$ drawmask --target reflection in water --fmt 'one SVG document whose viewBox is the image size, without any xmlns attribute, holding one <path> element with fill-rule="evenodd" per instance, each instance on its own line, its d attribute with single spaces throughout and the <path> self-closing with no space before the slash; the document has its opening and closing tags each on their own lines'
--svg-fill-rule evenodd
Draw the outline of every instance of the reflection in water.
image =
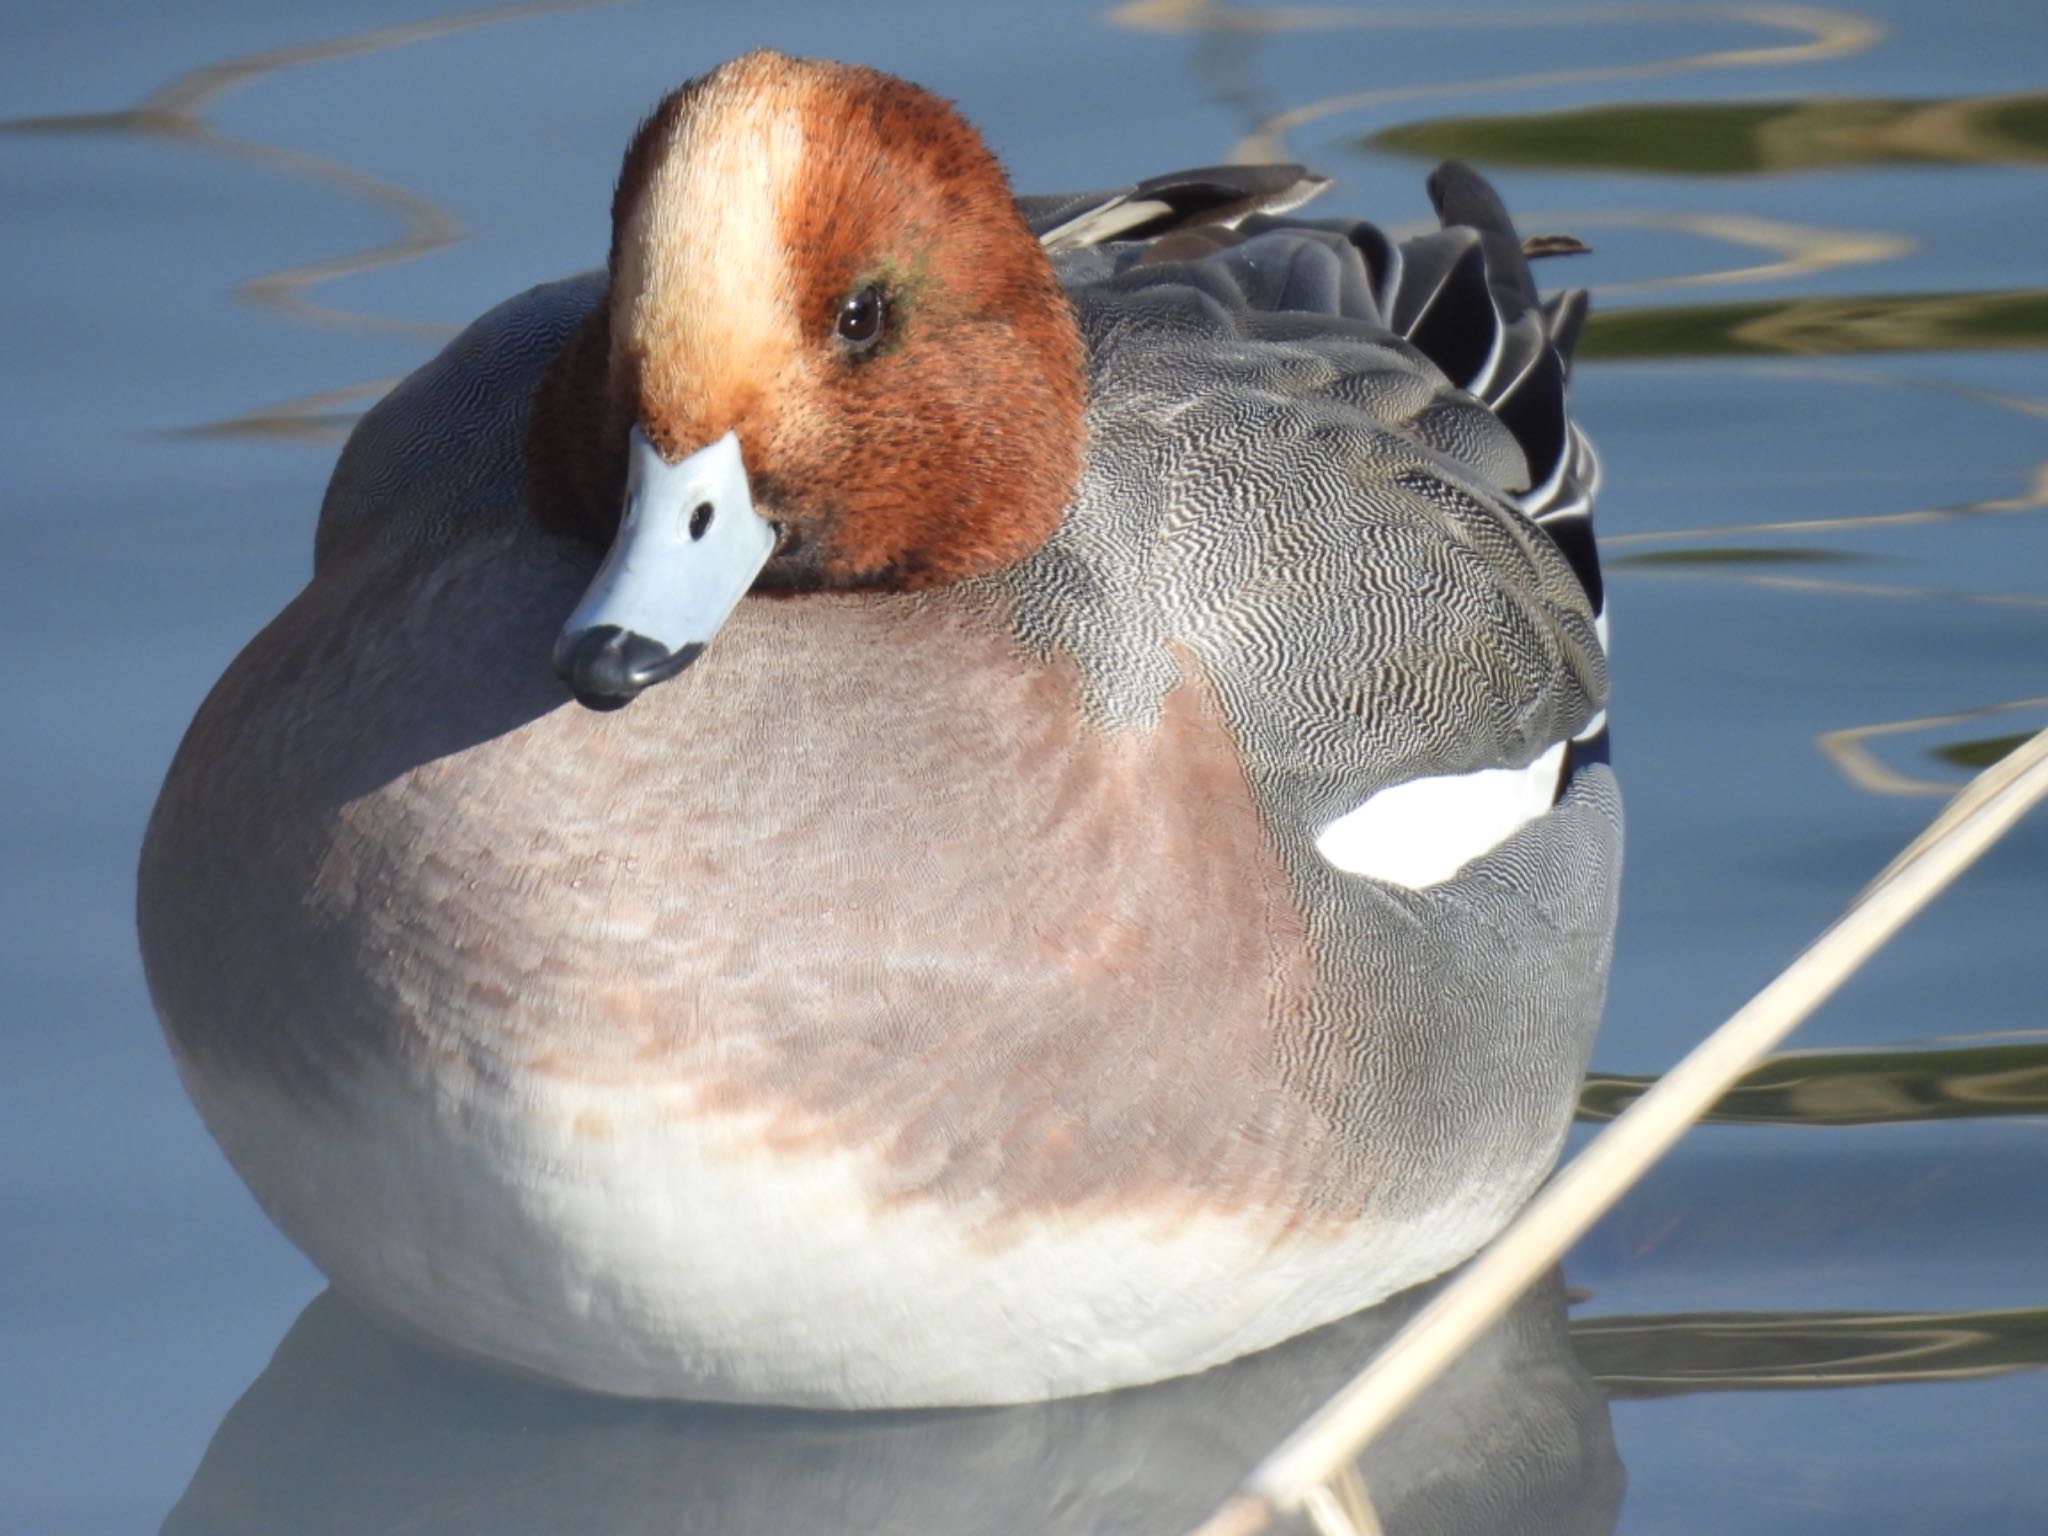
<svg viewBox="0 0 2048 1536">
<path fill-rule="evenodd" d="M 1730 1314 L 1586 1319 L 1573 1325 L 1572 1338 L 1579 1355 L 1611 1398 L 1659 1397 L 1696 1392 L 1842 1387 L 1968 1379 L 2048 1367 L 2048 1308 L 1967 1312 Z"/>
<path fill-rule="evenodd" d="M 2019 493 L 1912 510 L 1608 534 L 1608 569 L 1618 576 L 1679 576 L 1816 595 L 1953 603 L 1992 608 L 2048 609 L 2048 596 L 2033 592 L 1955 590 L 1821 576 L 1814 568 L 1856 560 L 1853 551 L 1810 545 L 1748 546 L 1727 540 L 1794 535 L 1806 538 L 1947 525 L 1976 519 L 2038 514 L 2048 507 L 2048 463 L 2041 463 Z M 2024 733 L 1928 742 L 1930 736 L 1997 717 L 2048 709 L 2048 696 L 2032 696 L 1919 717 L 1875 722 L 1818 732 L 1814 743 L 1853 787 L 1871 794 L 1946 798 L 1960 789 L 1963 775 L 1935 778 L 1880 759 L 1871 743 L 1916 737 L 1922 756 L 1972 773 L 2017 746 Z M 1779 321 L 1734 338 L 1741 345 L 1783 340 L 1786 331 L 1813 336 L 1821 312 L 1835 311 L 1831 351 L 1896 350 L 1916 332 L 1925 340 L 1928 312 L 1925 298 L 1899 302 L 1898 314 L 1868 315 L 1872 301 L 1811 301 L 1774 307 Z M 1924 378 L 1896 377 L 1833 362 L 1774 366 L 1772 377 L 1806 377 L 1837 386 L 1903 388 L 1956 398 L 2037 421 L 2048 420 L 2048 401 Z M 1707 306 L 1690 310 L 1624 311 L 1604 318 L 1609 327 L 1639 325 L 1639 316 L 1700 316 L 1713 309 L 1736 310 L 1752 306 Z M 1995 336 L 1982 321 L 1972 327 L 1988 346 L 2040 344 L 2048 328 L 2029 342 Z M 1996 313 L 1998 295 L 1974 295 L 1968 301 Z M 1804 319 L 1788 322 L 1783 312 L 1804 309 Z M 1935 311 L 1953 315 L 1955 300 L 1946 300 Z M 1689 548 L 1644 547 L 1687 543 Z"/>
<path fill-rule="evenodd" d="M 1623 103 L 1553 113 L 1440 119 L 1399 125 L 1375 133 L 1364 141 L 1367 147 L 1428 158 L 1465 157 L 1498 166 L 1668 174 L 1744 174 L 1883 164 L 2033 164 L 2048 161 L 2048 94 L 1911 101 L 1859 99 L 1710 103 Z"/>
<path fill-rule="evenodd" d="M 1785 568 L 1855 559 L 1849 552 L 1790 545 L 1767 551 L 1704 541 L 1789 535 L 1807 537 L 1937 526 L 1979 518 L 2036 513 L 2048 508 L 2048 462 L 2034 466 L 2030 482 L 2017 494 L 1904 511 L 1723 524 L 1704 527 L 1608 533 L 1603 539 L 1610 571 L 1641 576 L 1684 574 L 1691 578 L 1730 581 L 1782 590 L 1891 599 L 1932 599 L 2007 608 L 2048 607 L 2048 599 L 2034 593 L 1954 591 L 1789 573 Z M 1951 794 L 1957 786 L 1901 775 L 1881 765 L 1863 746 L 1868 739 L 1946 727 L 2005 712 L 2040 707 L 2044 699 L 2026 698 L 1930 717 L 1868 724 L 1819 734 L 1816 744 L 1858 788 L 1882 794 Z M 1954 397 L 2039 420 L 2048 420 L 2048 401 L 1920 379 L 1898 378 L 1839 365 L 1811 364 L 1773 368 L 1773 377 L 1806 376 L 1840 386 L 1906 388 Z M 1696 544 L 1692 549 L 1613 554 L 1621 550 L 1677 542 Z"/>
<path fill-rule="evenodd" d="M 1973 774 L 2003 759 L 2029 739 L 2029 734 L 2015 734 L 1975 738 L 1942 744 L 1930 749 L 1931 756 Z"/>
<path fill-rule="evenodd" d="M 1706 1123 L 1835 1126 L 2048 1113 L 2048 1040 L 2018 1039 L 1989 1044 L 1926 1049 L 1813 1051 L 1772 1056 L 1743 1077 L 1706 1117 Z M 1589 1075 L 1582 1093 L 1579 1119 L 1594 1122 L 1613 1119 L 1654 1083 L 1654 1078 L 1605 1074 Z"/>
<path fill-rule="evenodd" d="M 619 1401 L 517 1381 L 426 1353 L 373 1327 L 331 1293 L 314 1300 L 221 1426 L 184 1496 L 163 1525 L 166 1536 L 419 1530 L 438 1535 L 644 1531 L 799 1533 L 1181 1533 L 1208 1512 L 1253 1462 L 1325 1397 L 1432 1294 L 1424 1289 L 1275 1349 L 1196 1377 L 1116 1394 L 1004 1409 L 854 1415 Z M 1605 1403 L 1571 1353 L 1560 1282 L 1552 1275 L 1486 1336 L 1361 1463 L 1390 1534 L 1601 1536 L 1612 1530 L 1623 1489 Z"/>
<path fill-rule="evenodd" d="M 400 381 L 396 375 L 275 402 L 246 413 L 174 431 L 171 435 L 201 438 L 216 437 L 274 437 L 338 443 L 344 440 L 362 416 L 362 410 L 347 408 L 359 404 L 365 409 Z"/>
<path fill-rule="evenodd" d="M 1721 524 L 1692 528 L 1653 530 L 1603 535 L 1603 547 L 1614 548 L 1722 537 L 1750 537 L 1761 535 L 1838 533 L 1947 523 L 1981 515 L 2048 510 L 2048 463 L 2036 467 L 2032 484 L 2020 495 L 1897 512 Z M 1616 563 L 1634 560 L 1634 556 L 1623 556 Z"/>
<path fill-rule="evenodd" d="M 1722 562 L 1707 558 L 1686 564 L 1666 555 L 1623 568 L 1636 574 L 1672 575 L 1682 570 L 1687 579 L 1719 581 L 1795 593 L 1910 601 L 1928 600 L 2004 608 L 2048 609 L 2048 595 L 2033 593 L 1988 592 L 1743 570 L 1742 565 L 1758 566 L 1767 563 L 1760 560 Z M 1832 732 L 1816 738 L 1824 750 Z M 1958 786 L 1943 786 L 1944 794 Z"/>
<path fill-rule="evenodd" d="M 1817 739 L 1822 750 L 1852 783 L 1872 793 L 1912 796 L 1952 796 L 1960 787 L 1960 780 L 1938 780 L 1904 772 L 1878 758 L 1868 744 L 1875 739 L 1927 735 L 1953 726 L 1978 724 L 1992 717 L 2023 711 L 2048 711 L 2048 696 L 2038 696 L 1935 716 L 1863 725 L 1825 733 Z M 2033 733 L 2025 732 L 1968 738 L 1938 743 L 1926 749 L 1927 755 L 1972 774 L 1999 760 Z"/>
<path fill-rule="evenodd" d="M 1358 5 L 1238 9 L 1219 0 L 1132 0 L 1109 11 L 1110 22 L 1128 27 L 1247 39 L 1267 33 L 1342 29 L 1456 29 L 1505 30 L 1562 26 L 1581 29 L 1670 24 L 1733 24 L 1793 34 L 1797 41 L 1610 65 L 1585 65 L 1456 81 L 1420 83 L 1361 90 L 1289 108 L 1265 117 L 1231 150 L 1231 158 L 1243 162 L 1293 159 L 1286 136 L 1302 126 L 1332 116 L 1390 103 L 1493 92 L 1522 91 L 1734 69 L 1802 65 L 1848 57 L 1874 47 L 1886 35 L 1882 23 L 1853 13 L 1810 6 L 1665 5 L 1516 7 L 1508 9 L 1404 10 Z"/>
<path fill-rule="evenodd" d="M 1915 252 L 1916 242 L 1900 235 L 1816 226 L 1748 215 L 1658 211 L 1600 212 L 1576 210 L 1558 217 L 1577 231 L 1613 228 L 1679 233 L 1773 254 L 1771 260 L 1594 285 L 1592 291 L 1603 306 L 1615 296 L 1690 287 L 1771 284 L 1843 268 L 1892 262 Z M 1387 227 L 1402 235 L 1426 233 L 1426 226 L 1393 224 Z M 1534 223 L 1550 222 L 1550 216 L 1534 210 L 1526 216 Z M 1593 321 L 1616 311 L 1595 307 Z M 1591 249 L 1573 239 L 1576 250 Z"/>
<path fill-rule="evenodd" d="M 1752 216 L 1717 213 L 1634 212 L 1626 215 L 1574 213 L 1569 217 L 1576 228 L 1622 227 L 1682 233 L 1776 253 L 1770 261 L 1598 285 L 1596 292 L 1604 302 L 1618 294 L 1713 285 L 1775 283 L 1847 267 L 1894 261 L 1912 253 L 1916 242 L 1894 234 L 1818 227 Z"/>
<path fill-rule="evenodd" d="M 1581 358 L 1613 361 L 1707 357 L 2035 349 L 2048 345 L 2048 288 L 1966 293 L 1924 293 L 1768 300 L 1599 311 L 1591 316 L 1580 351 Z"/>
<path fill-rule="evenodd" d="M 1716 545 L 1694 548 L 1647 551 L 1619 557 L 1607 563 L 1613 568 L 1640 573 L 1674 569 L 1690 572 L 1699 567 L 1780 567 L 1853 563 L 1861 557 L 1853 553 L 1834 549 L 1791 545 L 1773 548 L 1732 545 Z"/>
<path fill-rule="evenodd" d="M 247 279 L 232 290 L 242 302 L 283 312 L 297 320 L 423 335 L 437 340 L 452 335 L 457 327 L 334 308 L 306 298 L 306 290 L 332 280 L 418 259 L 461 238 L 461 227 L 444 208 L 364 171 L 270 143 L 229 136 L 212 125 L 207 116 L 228 92 L 283 71 L 410 45 L 505 21 L 609 4 L 617 0 L 528 0 L 524 3 L 483 8 L 310 44 L 274 49 L 217 62 L 178 77 L 131 107 L 104 112 L 0 120 L 0 132 L 20 134 L 128 134 L 157 138 L 255 163 L 284 174 L 325 184 L 390 216 L 400 227 L 395 237 L 360 251 Z M 388 377 L 320 392 L 194 429 L 200 435 L 281 436 L 338 440 L 353 424 L 355 414 L 335 409 L 352 401 L 372 402 L 399 381 Z"/>
</svg>

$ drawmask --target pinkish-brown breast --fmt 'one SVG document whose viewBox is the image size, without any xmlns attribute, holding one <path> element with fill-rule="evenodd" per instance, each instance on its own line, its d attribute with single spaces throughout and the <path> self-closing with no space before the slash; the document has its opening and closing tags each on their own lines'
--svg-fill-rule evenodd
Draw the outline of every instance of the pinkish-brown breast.
<svg viewBox="0 0 2048 1536">
<path fill-rule="evenodd" d="M 994 1200 L 999 1210 L 1267 1210 L 1281 1224 L 1328 1210 L 1329 1128 L 1281 1079 L 1281 1044 L 1316 986 L 1302 921 L 1207 685 L 1189 661 L 1154 725 L 1111 732 L 1086 722 L 1071 668 L 1024 658 L 992 621 L 947 598 L 817 597 L 747 601 L 693 671 L 610 716 L 562 703 L 544 668 L 549 614 L 573 600 L 575 571 L 517 539 L 454 550 L 432 575 L 344 597 L 317 586 L 250 648 L 202 714 L 164 797 L 150 857 L 196 874 L 187 904 L 161 916 L 151 980 L 180 1049 L 220 1070 L 266 1072 L 306 1093 L 368 1054 L 435 1074 L 553 1074 L 646 1086 L 677 1113 L 757 1115 L 765 1142 L 794 1153 L 859 1145 L 882 1154 L 880 1199 Z"/>
</svg>

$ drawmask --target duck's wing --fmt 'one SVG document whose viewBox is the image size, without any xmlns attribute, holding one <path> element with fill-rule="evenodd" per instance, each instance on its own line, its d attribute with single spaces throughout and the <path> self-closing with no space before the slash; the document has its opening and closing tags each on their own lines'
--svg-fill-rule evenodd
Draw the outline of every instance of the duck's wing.
<svg viewBox="0 0 2048 1536">
<path fill-rule="evenodd" d="M 1473 171 L 1447 164 L 1429 183 L 1444 227 L 1404 242 L 1360 221 L 1315 222 L 1258 211 L 1071 252 L 1060 264 L 1095 349 L 1097 414 L 1091 425 L 1103 487 L 1082 494 L 1126 519 L 1149 500 L 1166 584 L 1162 624 L 1206 663 L 1274 808 L 1318 834 L 1330 862 L 1414 885 L 1435 883 L 1540 814 L 1564 791 L 1576 758 L 1599 752 L 1606 692 L 1601 583 L 1590 518 L 1598 461 L 1565 410 L 1570 346 L 1583 313 L 1583 294 L 1540 299 L 1519 239 L 1495 192 Z M 1394 843 L 1422 844 L 1421 858 L 1386 858 Z"/>
<path fill-rule="evenodd" d="M 1565 385 L 1587 308 L 1585 291 L 1571 288 L 1542 300 L 1530 269 L 1529 257 L 1584 252 L 1578 241 L 1549 235 L 1525 245 L 1491 183 L 1462 162 L 1448 161 L 1431 174 L 1427 187 L 1443 228 L 1430 235 L 1398 243 L 1366 221 L 1304 221 L 1279 218 L 1326 190 L 1330 180 L 1297 164 L 1207 166 L 1177 171 L 1114 190 L 1022 197 L 1019 206 L 1049 252 L 1059 253 L 1116 245 L 1146 264 L 1200 259 L 1261 235 L 1293 232 L 1306 243 L 1276 264 L 1269 249 L 1225 259 L 1247 307 L 1381 322 L 1429 356 L 1450 382 L 1480 398 L 1509 426 L 1529 459 L 1532 481 L 1517 493 L 1517 503 L 1563 547 L 1600 612 L 1604 597 L 1590 514 L 1600 468 L 1591 443 L 1566 414 Z M 1329 249 L 1328 235 L 1340 236 L 1357 250 L 1358 263 L 1317 257 L 1306 242 Z"/>
<path fill-rule="evenodd" d="M 1057 253 L 1114 242 L 1151 241 L 1172 233 L 1201 228 L 1233 228 L 1251 214 L 1281 214 L 1301 205 L 1326 187 L 1329 180 L 1293 163 L 1272 165 L 1199 167 L 1150 178 L 1131 186 L 1103 191 L 1023 197 L 1018 200 L 1027 222 L 1049 251 Z"/>
</svg>

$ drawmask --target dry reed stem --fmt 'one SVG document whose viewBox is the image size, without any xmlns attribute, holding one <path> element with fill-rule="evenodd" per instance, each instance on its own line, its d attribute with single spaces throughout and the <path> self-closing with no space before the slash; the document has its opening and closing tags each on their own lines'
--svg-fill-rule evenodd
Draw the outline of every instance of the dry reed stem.
<svg viewBox="0 0 2048 1536">
<path fill-rule="evenodd" d="M 1559 1258 L 1747 1069 L 1776 1045 L 1928 902 L 2048 793 L 2048 729 L 1981 772 L 1793 963 L 1610 1124 L 1453 1283 L 1411 1320 L 1367 1366 L 1263 1461 L 1194 1536 L 1253 1536 L 1282 1515 L 1302 1509 L 1544 1271 Z"/>
</svg>

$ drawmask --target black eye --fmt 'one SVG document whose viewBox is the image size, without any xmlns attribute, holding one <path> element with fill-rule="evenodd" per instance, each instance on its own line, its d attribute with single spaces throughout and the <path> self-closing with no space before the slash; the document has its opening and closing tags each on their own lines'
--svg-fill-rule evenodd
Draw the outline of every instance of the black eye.
<svg viewBox="0 0 2048 1536">
<path fill-rule="evenodd" d="M 861 289 L 845 300 L 838 312 L 835 324 L 836 335 L 854 351 L 864 350 L 873 344 L 883 332 L 887 314 L 886 300 L 880 286 L 870 285 Z"/>
</svg>

